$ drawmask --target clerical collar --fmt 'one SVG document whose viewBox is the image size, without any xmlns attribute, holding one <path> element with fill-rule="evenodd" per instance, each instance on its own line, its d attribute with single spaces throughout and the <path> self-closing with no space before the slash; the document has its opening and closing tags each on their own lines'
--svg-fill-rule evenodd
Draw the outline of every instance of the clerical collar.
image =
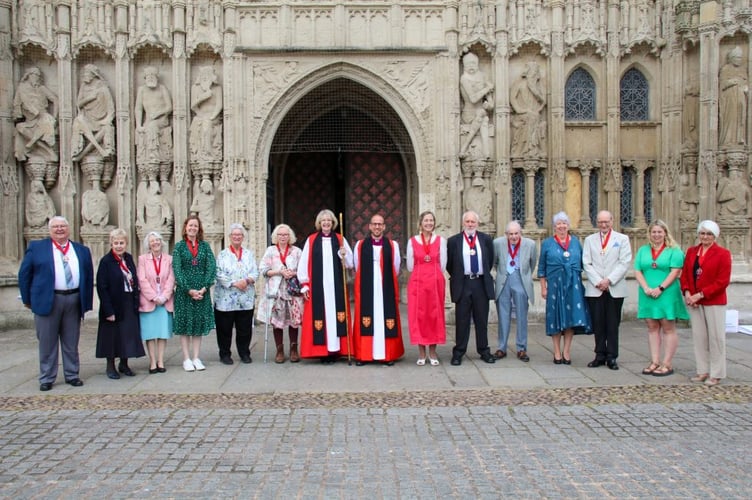
<svg viewBox="0 0 752 500">
<path fill-rule="evenodd" d="M 373 246 L 382 246 L 383 238 L 381 238 L 377 240 L 373 238 L 372 237 L 372 242 Z"/>
</svg>

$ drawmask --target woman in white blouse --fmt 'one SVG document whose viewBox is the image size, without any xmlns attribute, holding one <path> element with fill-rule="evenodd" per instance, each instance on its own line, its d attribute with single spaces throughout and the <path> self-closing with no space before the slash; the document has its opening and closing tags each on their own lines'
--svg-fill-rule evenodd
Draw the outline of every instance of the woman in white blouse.
<svg viewBox="0 0 752 500">
<path fill-rule="evenodd" d="M 243 243 L 247 233 L 241 224 L 235 223 L 230 226 L 229 240 L 231 245 L 221 251 L 217 259 L 217 273 L 214 309 L 217 339 L 220 361 L 224 364 L 233 364 L 231 353 L 232 330 L 234 325 L 236 333 L 236 346 L 240 360 L 244 363 L 251 363 L 250 348 L 255 300 L 255 282 L 259 275 L 253 251 L 244 247 Z"/>
</svg>

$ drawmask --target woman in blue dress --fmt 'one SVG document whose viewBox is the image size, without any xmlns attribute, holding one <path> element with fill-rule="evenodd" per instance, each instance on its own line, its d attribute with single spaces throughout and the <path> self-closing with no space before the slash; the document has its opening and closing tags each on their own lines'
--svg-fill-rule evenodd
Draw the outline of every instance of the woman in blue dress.
<svg viewBox="0 0 752 500">
<path fill-rule="evenodd" d="M 554 234 L 542 242 L 538 268 L 542 297 L 546 302 L 546 334 L 552 337 L 554 353 L 554 364 L 571 364 L 571 349 L 574 333 L 591 333 L 590 318 L 584 296 L 584 287 L 582 281 L 582 248 L 578 239 L 569 234 L 570 221 L 566 213 L 560 212 L 553 216 Z M 563 351 L 561 344 L 562 336 L 564 340 Z"/>
</svg>

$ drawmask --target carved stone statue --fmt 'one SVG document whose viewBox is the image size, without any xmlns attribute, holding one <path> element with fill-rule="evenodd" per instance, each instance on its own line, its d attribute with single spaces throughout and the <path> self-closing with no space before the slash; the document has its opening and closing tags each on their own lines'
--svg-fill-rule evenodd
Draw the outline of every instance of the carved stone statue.
<svg viewBox="0 0 752 500">
<path fill-rule="evenodd" d="M 545 149 L 544 144 L 546 129 L 546 123 L 542 116 L 542 112 L 546 105 L 545 92 L 541 85 L 540 78 L 540 66 L 534 62 L 527 62 L 525 71 L 521 76 L 520 80 L 513 85 L 510 96 L 510 103 L 514 113 L 511 124 L 513 128 L 511 150 L 511 157 L 543 157 Z"/>
<path fill-rule="evenodd" d="M 463 58 L 463 73 L 460 78 L 460 91 L 463 102 L 461 117 L 463 124 L 468 125 L 469 130 L 467 136 L 462 142 L 459 154 L 461 159 L 469 156 L 468 151 L 477 134 L 480 138 L 480 152 L 471 156 L 480 159 L 490 158 L 489 124 L 489 113 L 494 107 L 494 99 L 493 94 L 494 86 L 479 69 L 479 59 L 474 53 L 468 53 Z"/>
<path fill-rule="evenodd" d="M 719 214 L 721 218 L 726 217 L 732 217 L 747 214 L 749 194 L 748 189 L 744 181 L 741 177 L 741 171 L 737 169 L 730 169 L 728 177 L 720 176 L 717 188 L 717 201 L 719 204 Z"/>
<path fill-rule="evenodd" d="M 153 230 L 170 226 L 173 221 L 173 212 L 171 207 L 161 190 L 159 181 L 155 180 L 151 180 L 144 184 L 144 188 L 139 188 L 137 195 L 137 206 L 136 223 L 139 228 Z"/>
<path fill-rule="evenodd" d="M 163 84 L 159 83 L 158 72 L 155 67 L 146 67 L 144 71 L 144 85 L 140 86 L 137 93 L 135 104 L 136 140 L 137 144 L 137 163 L 142 164 L 153 162 L 158 163 L 172 160 L 172 128 L 170 122 L 170 118 L 173 108 L 170 92 Z"/>
<path fill-rule="evenodd" d="M 72 123 L 72 154 L 75 160 L 79 160 L 95 149 L 104 159 L 113 156 L 115 152 L 114 147 L 115 142 L 113 121 L 115 113 L 115 109 L 113 97 L 98 68 L 92 64 L 88 64 L 83 69 L 82 78 L 83 82 L 80 87 L 77 98 L 78 113 Z"/>
<path fill-rule="evenodd" d="M 25 73 L 19 82 L 13 103 L 13 115 L 15 119 L 24 119 L 16 124 L 15 147 L 15 156 L 17 160 L 22 161 L 27 160 L 29 156 L 39 156 L 46 161 L 57 161 L 58 155 L 55 148 L 56 138 L 57 97 L 44 85 L 42 73 L 38 67 L 31 67 Z"/>
<path fill-rule="evenodd" d="M 32 180 L 30 184 L 30 190 L 27 197 L 25 211 L 25 216 L 28 227 L 33 228 L 41 228 L 45 227 L 50 219 L 56 215 L 54 203 L 48 194 L 41 180 Z"/>
<path fill-rule="evenodd" d="M 470 186 L 464 194 L 464 206 L 465 210 L 472 210 L 478 213 L 480 220 L 480 224 L 481 228 L 486 228 L 493 223 L 493 216 L 492 195 L 491 191 L 487 186 L 486 180 L 482 176 L 478 175 L 473 178 Z"/>
<path fill-rule="evenodd" d="M 208 161 L 222 161 L 222 129 L 221 114 L 223 109 L 222 90 L 221 86 L 217 84 L 217 77 L 212 66 L 207 66 L 199 69 L 198 75 L 191 89 L 191 109 L 194 114 L 190 127 L 189 145 L 190 145 L 191 162 Z"/>
<path fill-rule="evenodd" d="M 203 224 L 207 228 L 213 228 L 218 222 L 215 213 L 215 196 L 213 192 L 213 182 L 208 179 L 204 179 L 200 182 L 199 189 L 194 198 L 190 208 L 191 213 L 199 216 Z"/>
<path fill-rule="evenodd" d="M 742 50 L 738 45 L 727 54 L 727 63 L 721 68 L 719 78 L 720 87 L 719 106 L 719 147 L 724 148 L 732 148 L 746 145 L 746 129 L 748 89 L 747 71 L 742 65 Z"/>
<path fill-rule="evenodd" d="M 696 80 L 692 79 L 686 86 L 684 91 L 682 120 L 683 130 L 683 145 L 685 149 L 693 150 L 697 148 L 699 137 L 699 87 Z"/>
<path fill-rule="evenodd" d="M 699 188 L 691 179 L 689 175 L 682 175 L 680 180 L 681 186 L 679 191 L 681 207 L 680 219 L 683 224 L 693 224 L 697 222 L 697 218 L 698 208 L 700 200 L 699 195 Z"/>
<path fill-rule="evenodd" d="M 109 206 L 106 194 L 98 189 L 91 189 L 84 192 L 82 196 L 82 216 L 85 224 L 102 228 L 106 226 L 109 218 Z"/>
</svg>

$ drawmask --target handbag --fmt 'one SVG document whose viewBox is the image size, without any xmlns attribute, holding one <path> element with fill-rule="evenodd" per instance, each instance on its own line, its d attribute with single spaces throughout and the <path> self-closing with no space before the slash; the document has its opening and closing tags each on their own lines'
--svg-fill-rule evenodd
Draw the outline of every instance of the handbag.
<svg viewBox="0 0 752 500">
<path fill-rule="evenodd" d="M 287 293 L 292 296 L 302 296 L 300 282 L 296 276 L 287 279 Z"/>
</svg>

